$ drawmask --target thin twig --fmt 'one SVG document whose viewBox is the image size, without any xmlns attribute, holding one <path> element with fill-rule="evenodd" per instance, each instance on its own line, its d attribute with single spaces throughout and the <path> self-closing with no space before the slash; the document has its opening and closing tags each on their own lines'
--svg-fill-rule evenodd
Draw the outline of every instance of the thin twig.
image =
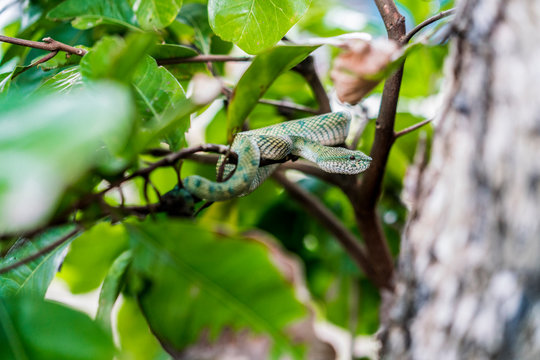
<svg viewBox="0 0 540 360">
<path fill-rule="evenodd" d="M 162 159 L 153 163 L 147 167 L 136 171 L 129 175 L 111 183 L 108 187 L 96 194 L 101 195 L 120 185 L 125 182 L 137 177 L 147 177 L 152 172 L 158 168 L 163 167 L 172 166 L 181 159 L 186 158 L 197 152 L 216 152 L 221 154 L 225 154 L 229 148 L 223 145 L 208 144 L 201 145 L 183 149 L 177 152 L 171 153 Z"/>
<path fill-rule="evenodd" d="M 380 282 L 378 277 L 370 261 L 366 255 L 366 251 L 355 236 L 347 229 L 339 219 L 322 204 L 320 200 L 293 182 L 289 181 L 285 176 L 283 172 L 278 171 L 272 176 L 285 188 L 292 198 L 296 200 L 313 216 L 318 219 L 321 223 L 329 232 L 333 234 L 346 251 L 362 270 L 378 287 L 383 287 L 386 285 Z"/>
<path fill-rule="evenodd" d="M 321 114 L 327 113 L 331 111 L 330 102 L 327 94 L 314 66 L 313 57 L 310 55 L 300 63 L 292 69 L 302 75 L 313 91 L 316 100 L 319 105 L 318 113 Z"/>
<path fill-rule="evenodd" d="M 78 227 L 59 239 L 37 251 L 36 253 L 11 264 L 0 269 L 0 274 L 2 274 L 10 271 L 28 263 L 52 251 L 67 241 L 78 233 L 82 228 L 78 226 Z"/>
<path fill-rule="evenodd" d="M 260 98 L 259 103 L 264 104 L 275 106 L 282 109 L 305 112 L 312 114 L 319 114 L 320 110 L 315 109 L 301 105 L 290 102 L 267 99 L 261 99 Z"/>
<path fill-rule="evenodd" d="M 53 52 L 56 51 L 62 51 L 67 53 L 76 55 L 80 56 L 84 56 L 87 52 L 86 50 L 80 48 L 76 48 L 63 43 L 57 41 L 49 37 L 44 38 L 43 42 L 39 42 L 16 38 L 9 37 L 0 35 L 0 42 L 4 42 L 22 46 L 45 50 Z"/>
<path fill-rule="evenodd" d="M 243 62 L 252 61 L 254 58 L 249 56 L 237 57 L 225 55 L 198 55 L 191 57 L 180 57 L 170 58 L 156 59 L 157 65 L 169 65 L 187 63 L 194 63 L 217 62 Z"/>
<path fill-rule="evenodd" d="M 394 134 L 394 138 L 396 139 L 417 129 L 431 122 L 434 119 L 428 119 L 413 125 Z"/>
<path fill-rule="evenodd" d="M 48 54 L 44 56 L 36 61 L 27 66 L 22 70 L 15 75 L 12 76 L 12 80 L 13 79 L 31 68 L 43 63 L 55 57 L 58 53 L 58 51 L 53 51 Z"/>
<path fill-rule="evenodd" d="M 401 42 L 403 45 L 408 43 L 412 37 L 422 29 L 427 26 L 441 19 L 449 16 L 454 14 L 455 13 L 455 9 L 451 9 L 444 11 L 430 18 L 429 18 L 418 25 L 408 32 L 401 40 Z"/>
</svg>

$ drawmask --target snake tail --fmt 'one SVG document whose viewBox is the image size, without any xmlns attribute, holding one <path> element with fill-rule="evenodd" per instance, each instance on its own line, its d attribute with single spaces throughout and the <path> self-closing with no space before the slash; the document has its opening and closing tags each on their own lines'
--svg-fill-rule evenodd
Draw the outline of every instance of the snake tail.
<svg viewBox="0 0 540 360">
<path fill-rule="evenodd" d="M 226 181 L 217 183 L 197 175 L 189 176 L 182 181 L 185 189 L 197 197 L 210 201 L 221 201 L 240 196 L 248 192 L 257 174 L 260 161 L 260 151 L 255 141 L 252 137 L 238 136 L 231 149 L 238 154 L 238 160 L 236 170 L 232 176 Z"/>
</svg>

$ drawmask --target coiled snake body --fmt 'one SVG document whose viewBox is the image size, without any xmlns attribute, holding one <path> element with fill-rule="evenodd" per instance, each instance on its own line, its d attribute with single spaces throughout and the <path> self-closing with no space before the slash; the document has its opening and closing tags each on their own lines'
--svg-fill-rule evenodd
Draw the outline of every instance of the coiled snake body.
<svg viewBox="0 0 540 360">
<path fill-rule="evenodd" d="M 197 197 L 211 201 L 220 201 L 248 194 L 256 189 L 280 164 L 275 164 L 259 167 L 261 157 L 270 160 L 280 160 L 291 154 L 302 157 L 315 163 L 318 167 L 327 172 L 345 174 L 357 174 L 367 169 L 372 159 L 360 151 L 356 151 L 338 147 L 330 147 L 343 143 L 347 135 L 351 119 L 349 114 L 345 112 L 337 112 L 286 122 L 258 129 L 237 133 L 231 148 L 238 156 L 235 172 L 226 182 L 214 182 L 196 175 L 187 177 L 183 182 L 184 188 Z M 234 164 L 225 164 L 224 178 L 235 169 Z M 224 161 L 224 156 L 220 156 L 217 167 Z"/>
</svg>

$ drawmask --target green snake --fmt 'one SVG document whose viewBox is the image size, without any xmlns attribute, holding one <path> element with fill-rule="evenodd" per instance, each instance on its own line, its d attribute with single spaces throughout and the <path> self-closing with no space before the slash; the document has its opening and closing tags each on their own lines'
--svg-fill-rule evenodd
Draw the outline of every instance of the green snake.
<svg viewBox="0 0 540 360">
<path fill-rule="evenodd" d="M 299 156 L 313 162 L 320 168 L 328 173 L 351 174 L 357 174 L 367 169 L 372 159 L 360 151 L 351 150 L 344 148 L 331 146 L 342 144 L 347 136 L 351 118 L 347 112 L 335 112 L 282 123 L 262 128 L 238 133 L 233 142 L 231 150 L 236 153 L 238 158 L 236 167 L 232 164 L 226 164 L 224 168 L 224 179 L 236 168 L 231 177 L 223 182 L 214 182 L 196 175 L 187 177 L 183 181 L 184 188 L 192 194 L 202 199 L 210 201 L 220 201 L 246 195 L 255 190 L 280 164 L 275 164 L 259 167 L 261 158 L 272 160 L 281 160 L 290 155 Z M 218 169 L 226 157 L 222 155 L 217 164 Z"/>
</svg>

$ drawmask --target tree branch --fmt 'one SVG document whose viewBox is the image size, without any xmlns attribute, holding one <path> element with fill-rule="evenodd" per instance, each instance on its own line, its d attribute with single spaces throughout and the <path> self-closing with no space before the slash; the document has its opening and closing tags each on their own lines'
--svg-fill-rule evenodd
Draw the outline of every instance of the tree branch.
<svg viewBox="0 0 540 360">
<path fill-rule="evenodd" d="M 391 288 L 394 268 L 393 262 L 383 230 L 376 210 L 376 206 L 381 193 L 383 179 L 390 150 L 394 142 L 394 124 L 403 70 L 403 65 L 395 73 L 386 80 L 383 91 L 379 114 L 376 124 L 375 137 L 370 155 L 373 159 L 370 166 L 363 176 L 361 180 L 352 181 L 349 185 L 343 188 L 353 206 L 357 223 L 367 248 L 369 257 L 375 269 L 378 278 L 385 281 L 385 288 Z M 397 41 L 405 35 L 405 26 L 404 17 L 400 14 L 392 0 L 374 0 L 382 17 L 390 39 Z"/>
<path fill-rule="evenodd" d="M 36 66 L 49 60 L 55 57 L 58 53 L 58 51 L 53 51 L 48 54 L 44 56 L 36 61 L 25 67 L 19 72 L 15 75 L 12 76 L 12 80 L 13 79 L 17 76 L 23 73 L 31 68 Z"/>
<path fill-rule="evenodd" d="M 195 63 L 218 62 L 243 62 L 252 61 L 254 57 L 247 56 L 241 57 L 237 57 L 225 55 L 199 55 L 191 57 L 182 57 L 170 58 L 156 59 L 157 65 L 169 65 L 187 63 Z"/>
<path fill-rule="evenodd" d="M 84 56 L 87 52 L 86 50 L 80 48 L 76 48 L 63 43 L 57 41 L 49 37 L 44 38 L 43 42 L 39 42 L 21 39 L 4 36 L 0 34 L 0 41 L 17 45 L 23 46 L 55 52 L 62 51 L 67 53 L 76 55 L 80 56 Z"/>
<path fill-rule="evenodd" d="M 322 84 L 314 66 L 313 57 L 310 55 L 300 63 L 292 69 L 297 72 L 304 77 L 310 86 L 314 93 L 315 98 L 319 106 L 318 113 L 321 114 L 327 113 L 331 111 L 330 102 L 327 93 Z"/>
<path fill-rule="evenodd" d="M 415 27 L 405 35 L 403 37 L 400 41 L 402 45 L 407 44 L 413 36 L 425 27 L 441 19 L 449 16 L 454 14 L 455 13 L 455 9 L 451 9 L 444 11 L 424 21 Z"/>
<path fill-rule="evenodd" d="M 434 119 L 428 119 L 413 125 L 394 134 L 394 139 L 396 139 L 413 131 L 431 122 Z"/>
<path fill-rule="evenodd" d="M 331 212 L 314 196 L 293 182 L 289 181 L 281 171 L 278 171 L 273 174 L 273 178 L 285 188 L 293 198 L 297 201 L 313 216 L 318 219 L 321 223 L 329 232 L 333 234 L 349 255 L 355 261 L 359 267 L 374 284 L 380 288 L 386 287 L 386 282 L 378 276 L 366 254 L 366 251 L 355 237 L 332 212 Z"/>
<path fill-rule="evenodd" d="M 76 228 L 64 236 L 50 244 L 41 249 L 34 254 L 20 260 L 2 268 L 0 268 L 0 274 L 3 274 L 17 268 L 30 262 L 52 251 L 67 241 L 83 229 L 78 225 Z"/>
<path fill-rule="evenodd" d="M 170 153 L 160 160 L 153 163 L 146 167 L 136 171 L 129 175 L 111 183 L 107 188 L 96 194 L 101 195 L 105 193 L 127 181 L 139 176 L 146 177 L 152 172 L 158 168 L 171 166 L 181 159 L 185 158 L 197 152 L 216 152 L 222 154 L 226 154 L 228 150 L 228 147 L 224 145 L 208 144 L 203 144 L 201 145 L 183 149 L 174 153 Z"/>
</svg>

